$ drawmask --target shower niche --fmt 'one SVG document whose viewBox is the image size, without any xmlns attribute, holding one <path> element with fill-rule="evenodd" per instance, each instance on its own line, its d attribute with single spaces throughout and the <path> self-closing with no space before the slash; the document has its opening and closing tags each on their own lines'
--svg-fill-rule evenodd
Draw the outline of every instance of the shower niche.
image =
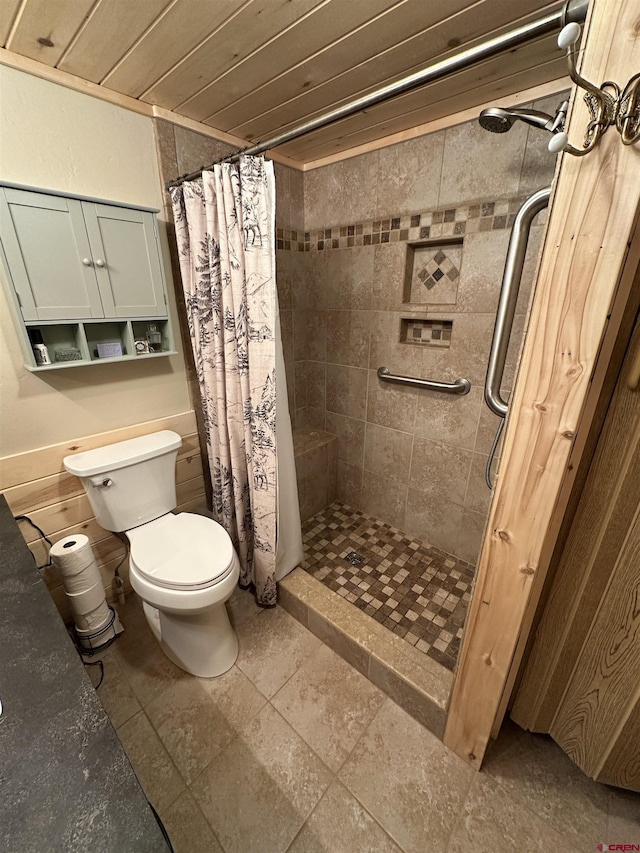
<svg viewBox="0 0 640 853">
<path fill-rule="evenodd" d="M 463 242 L 459 239 L 427 241 L 407 244 L 403 297 L 403 305 L 413 316 L 401 317 L 399 342 L 412 345 L 446 348 L 450 347 L 454 320 L 441 318 L 425 317 L 424 314 L 441 313 L 455 309 L 462 261 Z"/>
<path fill-rule="evenodd" d="M 452 320 L 442 320 L 422 319 L 418 317 L 401 318 L 400 342 L 428 346 L 444 348 L 450 348 L 453 324 Z"/>
<path fill-rule="evenodd" d="M 463 240 L 442 240 L 407 244 L 403 301 L 406 305 L 416 305 L 436 308 L 440 306 L 452 306 L 456 304 L 462 257 Z"/>
</svg>

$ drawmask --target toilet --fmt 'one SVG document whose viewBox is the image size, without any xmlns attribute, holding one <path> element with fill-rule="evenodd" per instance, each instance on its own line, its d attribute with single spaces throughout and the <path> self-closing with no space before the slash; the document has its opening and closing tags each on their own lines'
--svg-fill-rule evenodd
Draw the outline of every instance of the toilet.
<svg viewBox="0 0 640 853">
<path fill-rule="evenodd" d="M 238 653 L 238 642 L 224 605 L 238 584 L 239 561 L 231 540 L 225 530 L 212 519 L 192 513 L 171 513 L 177 505 L 175 475 L 176 457 L 183 440 L 174 431 L 165 430 L 65 457 L 63 461 L 67 471 L 80 478 L 98 522 L 106 530 L 125 533 L 130 545 L 130 583 L 142 600 L 147 621 L 167 657 L 184 670 L 199 677 L 215 677 L 227 671 L 234 663 Z"/>
</svg>

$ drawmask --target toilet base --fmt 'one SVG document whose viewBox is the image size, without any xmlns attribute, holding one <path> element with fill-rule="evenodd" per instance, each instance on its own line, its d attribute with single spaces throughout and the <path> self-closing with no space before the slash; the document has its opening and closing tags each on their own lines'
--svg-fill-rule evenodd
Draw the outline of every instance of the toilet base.
<svg viewBox="0 0 640 853">
<path fill-rule="evenodd" d="M 143 601 L 143 608 L 148 624 L 166 656 L 176 665 L 191 674 L 199 677 L 210 678 L 218 676 L 229 670 L 234 664 L 238 654 L 238 640 L 229 619 L 224 602 L 209 608 L 200 613 L 189 613 L 184 615 L 160 611 Z"/>
</svg>

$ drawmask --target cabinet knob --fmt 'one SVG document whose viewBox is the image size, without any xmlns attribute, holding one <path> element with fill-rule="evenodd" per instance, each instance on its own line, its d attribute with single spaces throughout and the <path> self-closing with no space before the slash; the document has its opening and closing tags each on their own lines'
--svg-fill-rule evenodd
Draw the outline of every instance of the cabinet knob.
<svg viewBox="0 0 640 853">
<path fill-rule="evenodd" d="M 100 259 L 96 259 L 96 261 L 95 262 L 97 267 L 102 268 L 106 265 L 104 260 Z"/>
<path fill-rule="evenodd" d="M 84 258 L 82 262 L 84 266 L 91 267 L 93 262 L 92 261 L 90 258 Z"/>
</svg>

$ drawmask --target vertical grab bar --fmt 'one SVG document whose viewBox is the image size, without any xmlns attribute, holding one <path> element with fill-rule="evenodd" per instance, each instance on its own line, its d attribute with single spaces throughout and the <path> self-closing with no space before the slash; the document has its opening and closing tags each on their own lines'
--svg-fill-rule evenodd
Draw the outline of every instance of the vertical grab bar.
<svg viewBox="0 0 640 853">
<path fill-rule="evenodd" d="M 509 405 L 502 398 L 500 391 L 515 312 L 531 225 L 536 215 L 548 205 L 551 191 L 551 186 L 537 192 L 523 203 L 515 218 L 508 249 L 487 371 L 484 395 L 487 406 L 497 415 L 505 419 Z"/>
</svg>

